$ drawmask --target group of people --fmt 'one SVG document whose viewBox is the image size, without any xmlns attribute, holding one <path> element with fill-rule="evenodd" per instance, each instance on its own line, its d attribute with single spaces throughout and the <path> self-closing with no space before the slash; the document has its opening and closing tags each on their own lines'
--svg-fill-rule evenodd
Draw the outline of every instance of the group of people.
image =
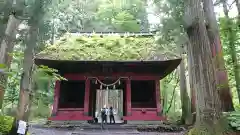
<svg viewBox="0 0 240 135">
<path fill-rule="evenodd" d="M 110 122 L 111 125 L 113 121 L 113 124 L 115 124 L 115 121 L 113 107 L 112 106 L 108 108 L 105 106 L 101 109 L 101 124 L 103 129 L 103 125 L 104 123 L 107 124 L 107 116 L 109 116 Z"/>
</svg>

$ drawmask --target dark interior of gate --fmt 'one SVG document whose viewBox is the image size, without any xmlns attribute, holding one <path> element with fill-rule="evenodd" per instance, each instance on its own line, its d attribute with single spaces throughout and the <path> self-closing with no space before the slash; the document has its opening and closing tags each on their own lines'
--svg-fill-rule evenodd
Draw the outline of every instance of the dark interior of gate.
<svg viewBox="0 0 240 135">
<path fill-rule="evenodd" d="M 84 104 L 85 88 L 85 81 L 79 80 L 70 80 L 68 81 L 61 81 L 60 84 L 60 94 L 59 103 L 58 107 L 63 109 L 66 108 L 84 108 Z"/>
<path fill-rule="evenodd" d="M 156 98 L 155 93 L 156 87 L 155 80 L 132 80 L 131 83 L 131 107 L 134 108 L 156 108 Z"/>
<path fill-rule="evenodd" d="M 166 117 L 162 114 L 162 104 L 160 98 L 160 80 L 175 69 L 180 63 L 181 59 L 170 60 L 166 61 L 65 61 L 41 59 L 35 59 L 35 63 L 38 65 L 45 65 L 52 68 L 58 69 L 59 73 L 67 79 L 67 81 L 57 81 L 55 87 L 53 108 L 52 115 L 49 119 L 55 121 L 63 120 L 66 121 L 72 120 L 93 122 L 92 120 L 97 117 L 95 112 L 99 112 L 96 106 L 100 101 L 97 97 L 97 91 L 110 91 L 116 89 L 122 91 L 122 112 L 120 116 L 125 123 L 131 121 L 158 121 L 165 120 Z M 120 80 L 113 86 L 105 87 L 100 83 L 107 84 L 111 84 L 117 81 Z M 110 103 L 106 106 L 112 105 Z"/>
</svg>

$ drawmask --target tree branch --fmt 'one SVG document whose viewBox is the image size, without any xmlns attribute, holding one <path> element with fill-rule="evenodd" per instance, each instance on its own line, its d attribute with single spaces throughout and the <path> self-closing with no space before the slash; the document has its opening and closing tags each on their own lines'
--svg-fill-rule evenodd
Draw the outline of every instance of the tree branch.
<svg viewBox="0 0 240 135">
<path fill-rule="evenodd" d="M 229 9 L 228 9 L 229 11 L 232 7 L 232 5 L 237 1 L 235 0 L 229 5 L 228 4 Z"/>
<path fill-rule="evenodd" d="M 217 0 L 214 4 L 214 6 L 220 6 L 218 5 L 222 3 L 222 0 Z"/>
</svg>

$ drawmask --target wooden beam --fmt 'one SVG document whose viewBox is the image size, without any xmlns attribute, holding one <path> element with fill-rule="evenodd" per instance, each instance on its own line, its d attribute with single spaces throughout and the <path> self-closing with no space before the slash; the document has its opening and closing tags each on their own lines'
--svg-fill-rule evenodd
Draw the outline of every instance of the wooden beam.
<svg viewBox="0 0 240 135">
<path fill-rule="evenodd" d="M 127 116 L 131 116 L 131 81 L 132 80 L 128 79 L 127 79 L 126 83 L 127 81 L 127 85 L 126 88 L 127 86 L 126 91 L 126 106 Z"/>
<path fill-rule="evenodd" d="M 155 97 L 156 101 L 157 113 L 158 116 L 162 116 L 162 112 L 161 114 L 162 110 L 162 108 L 160 98 L 160 81 L 159 80 L 155 80 L 155 87 L 156 85 L 155 90 Z"/>
<path fill-rule="evenodd" d="M 87 116 L 89 115 L 89 105 L 90 91 L 90 81 L 88 78 L 85 83 L 85 89 L 84 104 L 84 115 Z"/>
</svg>

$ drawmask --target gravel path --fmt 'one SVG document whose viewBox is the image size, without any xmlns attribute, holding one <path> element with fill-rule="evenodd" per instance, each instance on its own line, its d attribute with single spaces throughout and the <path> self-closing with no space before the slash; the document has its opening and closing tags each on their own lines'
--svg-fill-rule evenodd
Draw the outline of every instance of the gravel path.
<svg viewBox="0 0 240 135">
<path fill-rule="evenodd" d="M 87 130 L 75 129 L 68 130 L 64 129 L 57 129 L 35 128 L 30 128 L 29 131 L 31 134 L 32 135 L 183 135 L 183 133 L 165 133 L 147 132 L 139 132 L 135 130 L 120 130 L 122 129 L 116 130 L 102 130 L 96 129 L 98 130 L 91 129 Z"/>
</svg>

